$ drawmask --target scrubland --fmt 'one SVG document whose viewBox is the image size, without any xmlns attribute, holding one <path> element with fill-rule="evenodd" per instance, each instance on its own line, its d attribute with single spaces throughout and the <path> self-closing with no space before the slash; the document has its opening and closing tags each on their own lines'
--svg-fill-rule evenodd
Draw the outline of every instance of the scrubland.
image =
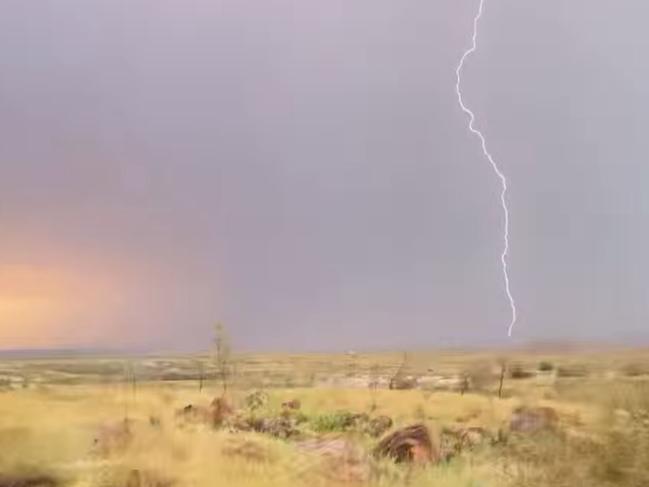
<svg viewBox="0 0 649 487">
<path fill-rule="evenodd" d="M 138 487 L 297 486 L 567 486 L 649 486 L 649 352 L 642 350 L 527 350 L 515 352 L 437 352 L 364 354 L 234 355 L 225 394 L 209 356 L 0 360 L 0 486 Z M 423 460 L 413 457 L 399 462 L 393 457 L 375 454 L 377 445 L 389 434 L 416 423 L 427 427 L 433 444 Z M 515 423 L 527 411 L 549 411 L 547 419 L 531 417 L 532 423 Z M 380 431 L 371 430 L 372 419 L 388 417 L 391 425 Z M 217 419 L 210 404 L 216 396 L 228 406 Z M 500 398 L 498 391 L 502 364 L 506 366 Z"/>
</svg>

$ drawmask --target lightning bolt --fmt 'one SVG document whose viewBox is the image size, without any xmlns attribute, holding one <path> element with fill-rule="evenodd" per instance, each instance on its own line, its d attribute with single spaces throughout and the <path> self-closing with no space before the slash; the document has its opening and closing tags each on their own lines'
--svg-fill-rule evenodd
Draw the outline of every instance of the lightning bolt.
<svg viewBox="0 0 649 487">
<path fill-rule="evenodd" d="M 493 170 L 501 182 L 502 188 L 500 196 L 501 203 L 504 215 L 504 247 L 501 256 L 501 261 L 504 278 L 506 295 L 509 301 L 511 312 L 511 320 L 508 329 L 508 336 L 511 337 L 513 329 L 517 319 L 517 311 L 515 301 L 511 292 L 507 261 L 509 249 L 509 210 L 507 204 L 506 197 L 508 188 L 507 183 L 507 179 L 487 149 L 486 141 L 481 131 L 474 127 L 475 117 L 474 113 L 464 104 L 461 89 L 461 72 L 467 57 L 477 50 L 478 23 L 483 13 L 485 0 L 480 0 L 478 11 L 473 20 L 473 27 L 472 44 L 470 48 L 466 50 L 462 56 L 456 69 L 456 92 L 459 104 L 464 113 L 469 116 L 469 130 L 479 138 L 484 156 L 489 162 Z"/>
</svg>

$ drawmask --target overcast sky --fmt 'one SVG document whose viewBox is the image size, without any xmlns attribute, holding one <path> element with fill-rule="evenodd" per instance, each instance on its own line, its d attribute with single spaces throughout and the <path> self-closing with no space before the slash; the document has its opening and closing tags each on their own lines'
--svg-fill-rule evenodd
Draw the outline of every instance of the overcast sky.
<svg viewBox="0 0 649 487">
<path fill-rule="evenodd" d="M 502 240 L 499 186 L 454 96 L 455 66 L 469 43 L 478 0 L 256 0 L 64 0 L 31 2 L 4 0 L 0 24 L 0 347 L 84 346 L 183 349 L 206 348 L 214 321 L 222 320 L 231 331 L 236 347 L 251 349 L 330 349 L 507 343 L 508 309 L 499 262 Z M 520 312 L 514 340 L 622 339 L 649 335 L 649 65 L 648 1 L 594 2 L 590 0 L 487 0 L 476 52 L 466 62 L 463 83 L 464 96 L 510 184 L 512 289 Z"/>
</svg>

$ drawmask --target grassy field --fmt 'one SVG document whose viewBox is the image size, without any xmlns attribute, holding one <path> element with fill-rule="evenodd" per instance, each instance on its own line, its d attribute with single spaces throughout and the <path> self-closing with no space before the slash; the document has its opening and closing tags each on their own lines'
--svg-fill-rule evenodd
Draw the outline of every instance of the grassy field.
<svg viewBox="0 0 649 487">
<path fill-rule="evenodd" d="M 197 486 L 323 486 L 346 485 L 391 486 L 614 486 L 649 486 L 649 354 L 644 350 L 592 351 L 525 351 L 514 352 L 435 352 L 366 354 L 244 355 L 234 357 L 225 401 L 234 410 L 218 425 L 200 415 L 180 414 L 189 403 L 198 414 L 207 410 L 213 398 L 223 395 L 209 356 L 8 360 L 0 361 L 0 487 L 38 485 L 129 487 Z M 371 454 L 381 437 L 411 424 L 424 424 L 429 430 L 438 456 L 425 464 L 398 463 Z M 534 432 L 514 431 L 510 421 L 519 407 L 549 407 L 557 421 Z M 363 425 L 380 416 L 388 416 L 394 424 L 381 435 L 371 436 Z M 480 431 L 480 439 L 459 449 L 449 432 L 471 430 Z M 240 427 L 241 422 L 260 423 L 290 425 L 291 433 Z M 397 375 L 409 385 L 399 390 L 388 389 L 388 383 Z M 502 395 L 498 398 L 501 363 L 507 363 Z M 290 410 L 281 404 L 292 399 L 300 405 Z"/>
</svg>

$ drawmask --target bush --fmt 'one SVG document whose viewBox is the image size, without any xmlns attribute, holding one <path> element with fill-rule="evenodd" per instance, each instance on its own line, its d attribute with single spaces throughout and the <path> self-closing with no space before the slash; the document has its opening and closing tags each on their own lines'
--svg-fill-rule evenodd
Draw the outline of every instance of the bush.
<svg viewBox="0 0 649 487">
<path fill-rule="evenodd" d="M 511 478 L 510 487 L 571 487 L 575 486 L 622 487 L 649 486 L 649 471 L 646 467 L 649 463 L 649 426 L 642 417 L 649 407 L 649 385 L 628 383 L 621 387 L 609 388 L 605 391 L 605 399 L 610 402 L 611 415 L 622 406 L 628 414 L 629 422 L 612 427 L 608 422 L 601 423 L 601 432 L 597 436 L 568 434 L 563 430 L 543 431 L 533 435 L 509 435 L 507 441 L 496 446 L 500 455 L 517 468 Z M 602 384 L 597 384 L 599 395 L 602 396 Z"/>
<path fill-rule="evenodd" d="M 545 361 L 541 361 L 538 366 L 538 370 L 544 372 L 549 372 L 553 370 L 554 370 L 554 366 L 551 362 Z"/>
<path fill-rule="evenodd" d="M 417 379 L 413 377 L 408 377 L 400 375 L 397 375 L 391 379 L 389 385 L 389 389 L 396 390 L 406 390 L 413 389 L 417 387 Z"/>
<path fill-rule="evenodd" d="M 565 378 L 573 378 L 584 377 L 588 375 L 588 372 L 584 366 L 576 365 L 570 366 L 561 366 L 557 368 L 557 376 Z"/>
<path fill-rule="evenodd" d="M 314 431 L 319 432 L 341 432 L 346 431 L 354 427 L 359 425 L 359 423 L 367 422 L 369 419 L 365 414 L 354 414 L 347 411 L 341 411 L 336 413 L 316 416 L 311 419 L 311 426 Z"/>
<path fill-rule="evenodd" d="M 462 375 L 467 378 L 471 390 L 476 391 L 485 391 L 490 389 L 497 380 L 497 376 L 492 371 L 492 365 L 487 362 L 476 362 L 469 367 Z"/>
<path fill-rule="evenodd" d="M 532 377 L 534 374 L 530 372 L 525 370 L 521 365 L 514 365 L 511 369 L 510 373 L 510 377 L 513 379 L 523 379 Z"/>
<path fill-rule="evenodd" d="M 629 377 L 636 377 L 644 375 L 649 374 L 649 368 L 645 364 L 633 363 L 629 363 L 622 368 L 622 372 Z"/>
<path fill-rule="evenodd" d="M 269 400 L 268 396 L 265 392 L 261 391 L 255 391 L 246 396 L 245 400 L 244 400 L 247 408 L 252 411 L 255 411 L 267 405 Z"/>
</svg>

